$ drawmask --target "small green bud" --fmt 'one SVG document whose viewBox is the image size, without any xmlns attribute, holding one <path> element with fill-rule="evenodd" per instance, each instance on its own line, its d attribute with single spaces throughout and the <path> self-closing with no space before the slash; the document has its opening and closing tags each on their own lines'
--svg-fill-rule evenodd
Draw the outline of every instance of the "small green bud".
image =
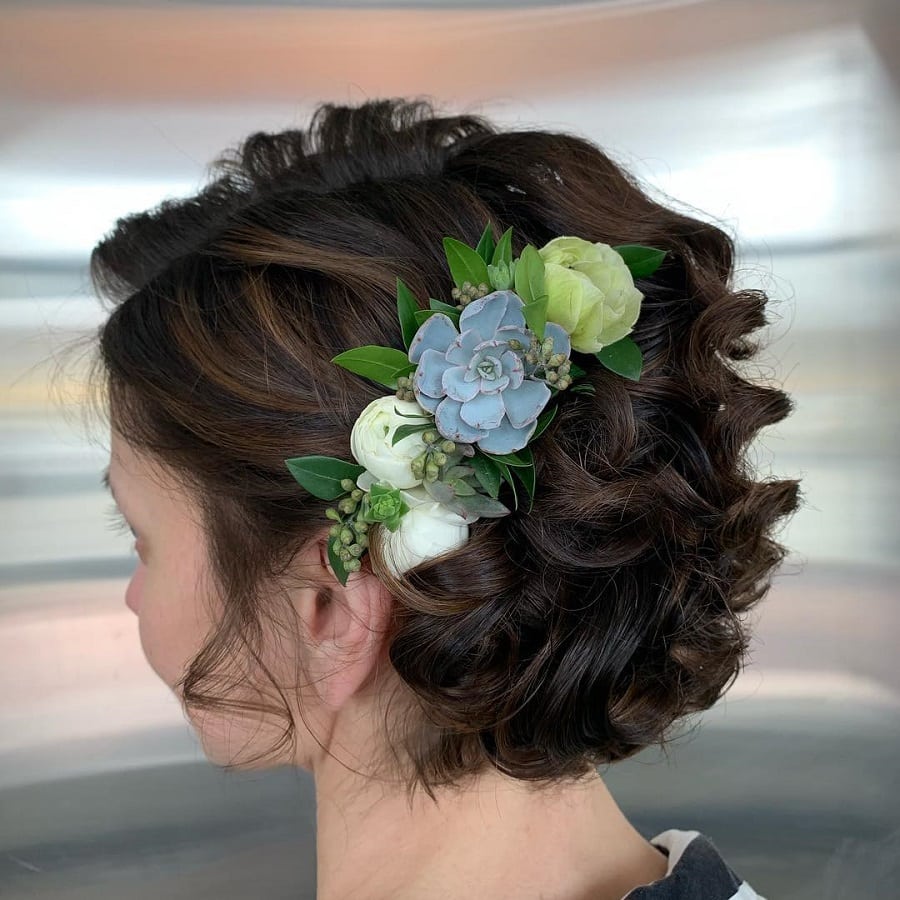
<svg viewBox="0 0 900 900">
<path fill-rule="evenodd" d="M 397 379 L 397 386 L 400 387 L 405 388 L 409 387 L 409 376 L 399 376 Z"/>
<path fill-rule="evenodd" d="M 368 531 L 370 526 L 369 523 L 361 519 L 357 519 L 355 523 L 355 529 L 358 535 L 364 534 Z"/>
<path fill-rule="evenodd" d="M 567 360 L 562 363 L 558 366 L 558 371 L 561 376 L 569 373 L 571 366 L 570 362 Z"/>
<path fill-rule="evenodd" d="M 447 461 L 447 455 L 444 453 L 439 451 L 433 454 L 432 459 L 433 463 L 439 466 L 443 466 Z"/>
<path fill-rule="evenodd" d="M 551 371 L 546 374 L 546 380 L 551 383 L 558 382 L 559 376 L 555 371 Z"/>
<path fill-rule="evenodd" d="M 427 443 L 433 443 L 437 441 L 438 437 L 437 433 L 433 430 L 430 429 L 422 432 L 422 436 L 423 440 Z"/>
<path fill-rule="evenodd" d="M 443 441 L 440 445 L 441 450 L 445 453 L 449 454 L 454 452 L 456 450 L 456 446 L 454 442 L 448 439 Z"/>
<path fill-rule="evenodd" d="M 351 497 L 345 497 L 338 502 L 338 509 L 345 514 L 352 514 L 356 510 L 358 503 Z"/>
<path fill-rule="evenodd" d="M 439 467 L 433 462 L 427 462 L 425 469 L 425 476 L 428 480 L 432 481 L 436 480 L 439 474 Z"/>
<path fill-rule="evenodd" d="M 358 536 L 357 541 L 358 545 L 364 549 L 369 546 L 369 540 L 367 535 L 362 534 Z"/>
<path fill-rule="evenodd" d="M 343 478 L 340 483 L 343 490 L 348 492 L 352 491 L 356 487 L 356 483 L 352 479 L 348 478 Z"/>
<path fill-rule="evenodd" d="M 347 547 L 342 547 L 339 552 L 339 556 L 342 561 L 346 562 L 352 559 L 352 555 Z"/>
<path fill-rule="evenodd" d="M 357 542 L 350 545 L 348 549 L 351 555 L 355 557 L 361 556 L 365 549 Z"/>
<path fill-rule="evenodd" d="M 460 297 L 461 293 L 459 288 L 455 287 L 451 289 L 451 298 L 458 300 Z"/>
<path fill-rule="evenodd" d="M 356 572 L 360 570 L 361 564 L 359 559 L 351 558 L 345 562 L 345 569 L 349 572 Z"/>
<path fill-rule="evenodd" d="M 554 342 L 552 337 L 548 336 L 544 340 L 541 346 L 542 351 L 544 355 L 548 355 L 553 353 Z"/>
<path fill-rule="evenodd" d="M 341 542 L 346 545 L 353 543 L 354 539 L 354 535 L 352 530 L 348 527 L 344 527 L 341 532 L 340 537 Z"/>
<path fill-rule="evenodd" d="M 511 339 L 507 342 L 509 347 L 509 348 L 513 350 L 517 350 L 522 349 L 522 342 L 517 339 Z"/>
<path fill-rule="evenodd" d="M 340 524 L 334 524 L 329 530 L 329 537 L 339 537 L 342 527 Z"/>
<path fill-rule="evenodd" d="M 325 514 L 327 518 L 337 521 L 341 521 L 341 517 L 337 510 L 332 507 L 330 507 L 325 510 Z"/>
<path fill-rule="evenodd" d="M 351 498 L 357 501 L 361 499 L 364 493 L 362 489 L 358 488 L 354 488 L 351 492 Z"/>
</svg>

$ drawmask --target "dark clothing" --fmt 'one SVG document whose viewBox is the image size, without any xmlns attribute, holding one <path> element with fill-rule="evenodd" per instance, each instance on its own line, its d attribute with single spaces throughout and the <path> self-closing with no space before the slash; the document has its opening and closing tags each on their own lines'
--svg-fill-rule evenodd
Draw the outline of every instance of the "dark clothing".
<svg viewBox="0 0 900 900">
<path fill-rule="evenodd" d="M 667 876 L 649 884 L 638 887 L 630 891 L 622 900 L 766 900 L 730 868 L 709 838 L 696 831 L 670 829 L 651 838 L 650 842 L 669 857 Z"/>
</svg>

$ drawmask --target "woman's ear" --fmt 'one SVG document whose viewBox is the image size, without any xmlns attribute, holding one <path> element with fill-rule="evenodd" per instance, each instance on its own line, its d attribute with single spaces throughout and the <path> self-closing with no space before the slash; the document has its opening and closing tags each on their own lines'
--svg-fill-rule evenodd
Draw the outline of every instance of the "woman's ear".
<svg viewBox="0 0 900 900">
<path fill-rule="evenodd" d="M 328 563 L 327 544 L 329 537 L 326 531 L 309 550 L 316 563 L 316 576 L 321 584 L 318 590 L 310 589 L 304 592 L 300 613 L 306 626 L 306 645 L 304 654 L 314 688 L 326 707 L 336 711 L 372 680 L 377 672 L 385 634 L 390 620 L 392 599 L 384 585 L 366 568 L 350 573 L 346 585 L 341 585 Z"/>
</svg>

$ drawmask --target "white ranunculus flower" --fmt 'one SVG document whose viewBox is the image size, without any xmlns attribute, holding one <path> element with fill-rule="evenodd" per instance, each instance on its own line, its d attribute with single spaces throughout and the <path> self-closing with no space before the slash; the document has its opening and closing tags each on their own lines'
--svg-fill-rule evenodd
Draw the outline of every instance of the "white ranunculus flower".
<svg viewBox="0 0 900 900">
<path fill-rule="evenodd" d="M 422 562 L 465 544 L 469 536 L 469 526 L 463 518 L 432 498 L 422 485 L 408 490 L 401 490 L 401 494 L 410 508 L 401 518 L 399 528 L 394 533 L 382 527 L 384 555 L 387 565 L 397 577 Z"/>
<path fill-rule="evenodd" d="M 371 472 L 376 480 L 389 482 L 396 488 L 410 488 L 421 485 L 422 480 L 413 475 L 410 464 L 413 459 L 421 454 L 426 448 L 420 432 L 405 437 L 391 447 L 391 440 L 396 429 L 401 425 L 422 423 L 432 420 L 415 401 L 400 400 L 394 394 L 375 399 L 361 412 L 352 429 L 350 439 L 351 451 L 357 462 Z M 405 418 L 394 412 L 394 407 L 406 416 L 420 414 L 420 419 Z"/>
<path fill-rule="evenodd" d="M 397 577 L 425 560 L 465 544 L 470 536 L 466 519 L 434 500 L 423 485 L 401 490 L 400 494 L 410 509 L 401 517 L 399 529 L 393 532 L 386 528 L 380 528 L 384 543 L 384 553 L 387 565 Z M 377 479 L 368 470 L 357 478 L 357 487 L 367 491 Z"/>
<path fill-rule="evenodd" d="M 466 519 L 434 500 L 419 480 L 412 475 L 410 462 L 426 449 L 420 432 L 403 438 L 392 447 L 390 439 L 398 426 L 431 420 L 416 401 L 404 401 L 390 395 L 373 400 L 360 414 L 351 433 L 351 452 L 358 463 L 367 469 L 355 480 L 358 487 L 367 492 L 376 481 L 397 488 L 410 509 L 402 516 L 397 531 L 381 528 L 386 563 L 397 577 L 423 561 L 465 544 L 469 536 L 469 528 Z M 421 420 L 405 418 L 395 412 L 395 408 L 406 416 L 421 414 Z"/>
</svg>

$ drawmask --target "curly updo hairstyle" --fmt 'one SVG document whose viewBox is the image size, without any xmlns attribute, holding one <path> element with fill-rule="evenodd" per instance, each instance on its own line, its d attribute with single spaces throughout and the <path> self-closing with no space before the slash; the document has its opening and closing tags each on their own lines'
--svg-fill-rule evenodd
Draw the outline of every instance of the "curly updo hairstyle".
<svg viewBox="0 0 900 900">
<path fill-rule="evenodd" d="M 217 692 L 216 668 L 239 650 L 256 652 L 271 590 L 299 550 L 328 527 L 324 502 L 302 490 L 283 463 L 287 457 L 321 454 L 351 459 L 348 436 L 359 412 L 386 389 L 329 361 L 339 352 L 366 344 L 403 347 L 396 309 L 397 276 L 420 298 L 448 298 L 453 287 L 441 244 L 445 234 L 475 245 L 487 221 L 497 237 L 512 225 L 515 254 L 564 234 L 612 244 L 637 243 L 668 251 L 662 268 L 636 284 L 646 297 L 633 332 L 645 360 L 640 381 L 626 380 L 585 355 L 578 358 L 596 392 L 560 393 L 556 418 L 533 446 L 537 488 L 532 511 L 476 522 L 466 545 L 393 578 L 373 542 L 364 560 L 396 598 L 386 645 L 415 713 L 384 722 L 410 788 L 455 784 L 489 766 L 531 782 L 563 781 L 671 738 L 675 721 L 712 706 L 738 675 L 749 647 L 745 613 L 765 594 L 787 549 L 774 539 L 774 525 L 800 505 L 798 480 L 758 480 L 743 454 L 758 431 L 787 417 L 793 406 L 785 391 L 744 378 L 737 365 L 759 351 L 748 335 L 766 324 L 764 291 L 733 288 L 734 242 L 721 228 L 651 200 L 635 179 L 586 138 L 542 130 L 502 130 L 479 115 L 439 115 L 428 101 L 390 100 L 318 107 L 307 129 L 253 134 L 213 163 L 209 183 L 199 193 L 120 220 L 91 255 L 94 290 L 114 306 L 100 333 L 94 371 L 112 421 L 124 438 L 177 472 L 204 512 L 211 566 L 225 605 L 224 619 L 181 679 L 184 703 L 228 710 L 228 692 Z M 273 704 L 264 710 L 286 718 L 282 744 L 295 736 L 290 716 Z"/>
</svg>

